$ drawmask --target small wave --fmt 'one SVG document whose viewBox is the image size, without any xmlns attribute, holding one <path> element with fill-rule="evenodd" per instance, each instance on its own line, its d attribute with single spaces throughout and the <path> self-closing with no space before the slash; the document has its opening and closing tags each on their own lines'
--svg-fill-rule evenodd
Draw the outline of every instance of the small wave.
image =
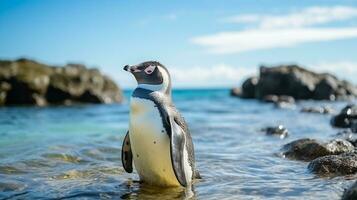
<svg viewBox="0 0 357 200">
<path fill-rule="evenodd" d="M 46 154 L 42 154 L 42 157 L 53 160 L 56 160 L 71 163 L 81 164 L 88 163 L 88 161 L 78 156 L 68 154 L 58 153 L 44 153 Z"/>
<path fill-rule="evenodd" d="M 4 165 L 6 166 L 2 165 L 4 166 L 0 166 L 0 174 L 4 174 L 13 175 L 23 174 L 27 173 L 26 171 L 19 169 L 16 167 L 12 166 L 8 166 Z"/>
</svg>

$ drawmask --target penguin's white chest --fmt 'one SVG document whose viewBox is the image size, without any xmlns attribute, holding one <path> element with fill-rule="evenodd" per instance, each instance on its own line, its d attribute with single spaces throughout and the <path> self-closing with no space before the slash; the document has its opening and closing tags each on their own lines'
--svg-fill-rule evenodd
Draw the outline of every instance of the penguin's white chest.
<svg viewBox="0 0 357 200">
<path fill-rule="evenodd" d="M 136 169 L 140 177 L 140 179 L 146 182 L 157 185 L 166 185 L 173 186 L 179 184 L 174 173 L 171 161 L 170 148 L 170 140 L 163 125 L 159 110 L 153 101 L 145 99 L 132 97 L 131 102 L 129 133 L 134 163 Z"/>
</svg>

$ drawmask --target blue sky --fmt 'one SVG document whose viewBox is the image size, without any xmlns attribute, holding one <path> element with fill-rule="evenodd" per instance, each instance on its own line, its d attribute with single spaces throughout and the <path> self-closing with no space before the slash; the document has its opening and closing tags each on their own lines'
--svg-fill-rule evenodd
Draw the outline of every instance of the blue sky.
<svg viewBox="0 0 357 200">
<path fill-rule="evenodd" d="M 173 77 L 174 87 L 224 87 L 238 85 L 242 79 L 257 71 L 257 67 L 261 64 L 298 63 L 317 71 L 327 71 L 336 73 L 339 77 L 356 82 L 357 72 L 357 1 L 316 0 L 284 1 L 271 0 L 265 1 L 219 1 L 215 0 L 195 1 L 106 1 L 82 0 L 40 1 L 0 0 L 0 58 L 9 59 L 27 57 L 55 65 L 62 65 L 68 62 L 78 62 L 93 67 L 98 67 L 113 78 L 123 87 L 132 87 L 136 84 L 131 76 L 122 70 L 124 64 L 134 64 L 147 60 L 158 60 L 168 67 Z"/>
</svg>

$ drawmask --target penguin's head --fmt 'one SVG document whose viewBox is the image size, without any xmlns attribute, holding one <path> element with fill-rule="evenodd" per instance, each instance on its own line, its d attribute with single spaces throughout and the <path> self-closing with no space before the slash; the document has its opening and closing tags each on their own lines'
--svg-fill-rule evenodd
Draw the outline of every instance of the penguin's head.
<svg viewBox="0 0 357 200">
<path fill-rule="evenodd" d="M 154 90 L 160 90 L 166 92 L 164 93 L 170 92 L 171 82 L 169 73 L 165 66 L 164 66 L 160 63 L 156 61 L 148 61 L 135 65 L 126 65 L 123 69 L 133 74 L 139 86 L 139 87 L 143 87 L 147 89 Z"/>
</svg>

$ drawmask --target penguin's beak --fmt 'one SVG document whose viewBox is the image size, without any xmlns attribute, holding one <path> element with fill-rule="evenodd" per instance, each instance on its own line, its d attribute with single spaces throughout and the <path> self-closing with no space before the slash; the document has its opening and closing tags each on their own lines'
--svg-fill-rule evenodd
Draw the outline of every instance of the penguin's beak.
<svg viewBox="0 0 357 200">
<path fill-rule="evenodd" d="M 123 70 L 127 71 L 131 73 L 140 72 L 141 70 L 140 71 L 136 65 L 131 66 L 127 65 L 125 65 L 123 69 Z"/>
<path fill-rule="evenodd" d="M 123 70 L 128 71 L 129 71 L 130 67 L 129 65 L 125 65 L 123 69 Z"/>
</svg>

